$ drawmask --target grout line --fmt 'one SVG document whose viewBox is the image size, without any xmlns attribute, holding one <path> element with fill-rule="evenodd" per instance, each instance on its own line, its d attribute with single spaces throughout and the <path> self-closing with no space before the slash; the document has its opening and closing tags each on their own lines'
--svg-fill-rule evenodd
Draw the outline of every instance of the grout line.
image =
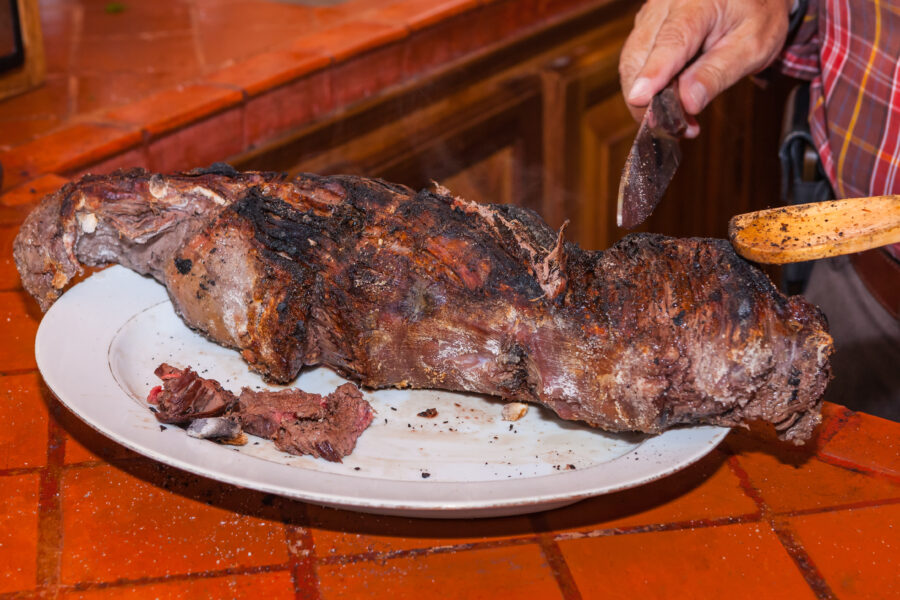
<svg viewBox="0 0 900 600">
<path fill-rule="evenodd" d="M 536 535 L 499 540 L 488 540 L 481 542 L 476 542 L 397 550 L 383 552 L 375 551 L 344 555 L 319 556 L 315 559 L 318 565 L 341 565 L 354 564 L 360 562 L 381 562 L 398 558 L 412 558 L 428 555 L 454 553 L 464 551 L 488 549 L 520 545 L 539 542 Z"/>
<path fill-rule="evenodd" d="M 627 535 L 708 528 L 759 522 L 762 517 L 761 512 L 748 514 L 724 517 L 716 519 L 705 519 L 631 526 L 618 528 L 597 529 L 585 531 L 560 532 L 552 535 L 557 542 L 567 540 L 600 537 L 609 537 L 623 535 Z"/>
<path fill-rule="evenodd" d="M 889 473 L 851 461 L 832 456 L 825 455 L 818 453 L 815 458 L 823 463 L 855 473 L 866 475 L 877 479 L 886 480 L 895 483 L 900 483 L 900 475 L 896 475 Z"/>
<path fill-rule="evenodd" d="M 752 483 L 749 475 L 740 464 L 736 456 L 732 455 L 727 462 L 732 471 L 738 478 L 742 489 L 758 506 L 762 516 L 797 567 L 811 589 L 820 600 L 831 600 L 837 598 L 822 574 L 815 565 L 811 558 L 788 525 L 787 520 L 776 515 L 767 504 L 763 498 L 761 492 Z"/>
<path fill-rule="evenodd" d="M 33 474 L 42 474 L 46 467 L 47 466 L 36 466 L 34 467 L 17 467 L 5 469 L 0 469 L 0 477 L 15 476 L 19 476 Z"/>
<path fill-rule="evenodd" d="M 773 512 L 773 515 L 780 517 L 794 517 L 811 515 L 843 511 L 847 511 L 900 504 L 900 497 L 856 502 L 830 506 L 824 508 L 819 507 L 781 512 Z"/>
<path fill-rule="evenodd" d="M 290 516 L 282 514 L 282 519 L 289 558 L 288 564 L 294 587 L 295 600 L 319 600 L 321 596 L 316 566 L 315 544 L 309 525 L 307 505 L 303 503 L 292 505 L 291 515 L 298 517 L 300 524 L 292 524 Z"/>
<path fill-rule="evenodd" d="M 228 576 L 252 575 L 262 573 L 269 573 L 285 571 L 289 569 L 289 564 L 276 564 L 241 567 L 232 567 L 215 570 L 163 575 L 139 578 L 125 578 L 107 581 L 81 582 L 74 584 L 59 586 L 60 591 L 82 591 L 108 589 L 113 589 L 126 586 L 139 586 L 182 581 L 188 581 Z"/>
<path fill-rule="evenodd" d="M 38 513 L 38 541 L 36 561 L 36 582 L 40 589 L 46 593 L 41 596 L 55 598 L 58 594 L 61 568 L 63 529 L 61 482 L 62 466 L 64 462 L 65 436 L 62 426 L 50 415 L 48 422 L 47 466 L 41 470 L 40 491 Z"/>
<path fill-rule="evenodd" d="M 552 530 L 546 520 L 545 513 L 540 513 L 529 517 L 535 530 L 543 533 L 538 534 L 537 541 L 542 553 L 550 568 L 564 600 L 582 600 L 582 596 L 572 573 L 554 535 L 548 532 Z"/>
<path fill-rule="evenodd" d="M 38 372 L 38 369 L 35 367 L 23 367 L 25 368 L 9 369 L 0 371 L 0 377 L 13 376 L 32 374 Z M 7 291 L 2 293 L 8 293 Z"/>
</svg>

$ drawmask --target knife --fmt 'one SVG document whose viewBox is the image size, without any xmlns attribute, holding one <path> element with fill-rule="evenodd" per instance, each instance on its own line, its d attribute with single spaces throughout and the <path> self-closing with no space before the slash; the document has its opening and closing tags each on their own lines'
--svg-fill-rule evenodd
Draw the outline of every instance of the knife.
<svg viewBox="0 0 900 600">
<path fill-rule="evenodd" d="M 688 125 L 682 104 L 678 96 L 677 83 L 674 81 L 653 97 L 649 106 L 642 119 L 637 135 L 629 153 L 620 181 L 617 204 L 617 225 L 630 230 L 641 224 L 655 209 L 674 175 L 682 156 L 679 142 Z"/>
</svg>

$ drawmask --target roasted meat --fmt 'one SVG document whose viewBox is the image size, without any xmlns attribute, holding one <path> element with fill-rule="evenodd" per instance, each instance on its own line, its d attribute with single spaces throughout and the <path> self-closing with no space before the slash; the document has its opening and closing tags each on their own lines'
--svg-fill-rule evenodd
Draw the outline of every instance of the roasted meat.
<svg viewBox="0 0 900 600">
<path fill-rule="evenodd" d="M 631 235 L 605 251 L 585 252 L 548 227 L 534 212 L 507 205 L 481 205 L 453 196 L 443 188 L 415 192 L 403 186 L 361 177 L 238 173 L 223 165 L 211 168 L 166 177 L 135 170 L 104 176 L 87 176 L 44 199 L 25 222 L 15 242 L 15 258 L 24 285 L 46 310 L 84 265 L 117 262 L 163 282 L 184 322 L 218 343 L 238 349 L 251 367 L 273 381 L 288 382 L 306 365 L 328 365 L 346 377 L 374 389 L 390 386 L 470 391 L 548 406 L 563 418 L 614 431 L 659 432 L 678 424 L 708 423 L 731 426 L 758 419 L 772 422 L 786 440 L 806 440 L 817 423 L 833 345 L 822 313 L 801 298 L 781 296 L 762 272 L 736 255 L 726 240 L 678 239 L 646 234 Z"/>
</svg>

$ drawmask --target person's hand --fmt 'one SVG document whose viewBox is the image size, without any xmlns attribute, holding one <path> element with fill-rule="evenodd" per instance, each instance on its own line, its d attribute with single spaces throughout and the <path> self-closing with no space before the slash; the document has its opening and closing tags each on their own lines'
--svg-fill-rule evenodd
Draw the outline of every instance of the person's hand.
<svg viewBox="0 0 900 600">
<path fill-rule="evenodd" d="M 640 118 L 653 96 L 678 75 L 680 96 L 686 112 L 695 116 L 717 95 L 746 75 L 762 70 L 776 58 L 785 42 L 789 15 L 794 0 L 648 0 L 637 14 L 634 28 L 623 47 L 619 67 L 623 94 L 630 110 L 636 119 Z M 696 137 L 700 128 L 692 117 L 685 137 Z"/>
</svg>

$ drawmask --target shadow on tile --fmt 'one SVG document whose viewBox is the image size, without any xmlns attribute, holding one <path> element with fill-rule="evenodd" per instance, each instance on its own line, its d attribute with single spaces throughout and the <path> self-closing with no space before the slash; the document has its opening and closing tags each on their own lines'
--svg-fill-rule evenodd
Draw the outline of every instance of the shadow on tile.
<svg viewBox="0 0 900 600">
<path fill-rule="evenodd" d="M 726 462 L 728 455 L 720 450 L 715 450 L 696 463 L 678 472 L 653 482 L 633 488 L 584 500 L 577 504 L 541 514 L 536 518 L 540 529 L 557 531 L 576 530 L 622 529 L 688 521 L 698 522 L 756 513 L 756 505 L 742 492 L 738 479 L 731 472 Z"/>
</svg>

